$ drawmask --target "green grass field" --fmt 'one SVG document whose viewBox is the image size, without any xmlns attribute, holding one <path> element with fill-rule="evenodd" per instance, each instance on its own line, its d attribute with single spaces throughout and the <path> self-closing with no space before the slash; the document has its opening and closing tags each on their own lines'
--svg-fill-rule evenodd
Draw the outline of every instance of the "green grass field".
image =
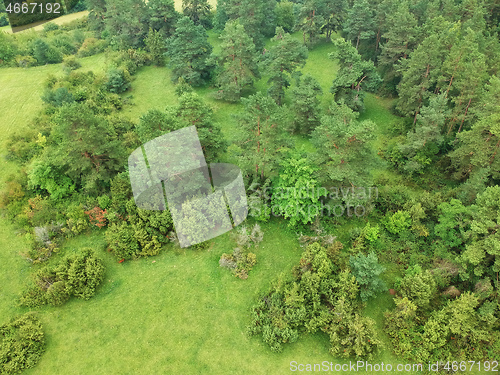
<svg viewBox="0 0 500 375">
<path fill-rule="evenodd" d="M 329 342 L 324 334 L 302 336 L 296 344 L 286 345 L 282 353 L 273 353 L 256 337 L 248 338 L 244 330 L 249 321 L 249 310 L 256 298 L 280 272 L 287 272 L 300 259 L 301 251 L 295 236 L 283 223 L 275 219 L 263 226 L 264 240 L 256 251 L 258 262 L 246 280 L 237 279 L 217 264 L 222 253 L 231 251 L 234 243 L 229 232 L 212 240 L 208 250 L 196 251 L 168 248 L 159 256 L 120 264 L 106 251 L 102 232 L 92 232 L 67 241 L 60 253 L 69 253 L 83 246 L 90 246 L 99 251 L 107 266 L 105 281 L 95 297 L 88 301 L 73 299 L 60 308 L 47 307 L 37 310 L 44 325 L 47 337 L 47 351 L 37 366 L 25 374 L 282 374 L 290 372 L 290 362 L 315 363 L 326 361 L 345 363 L 328 354 Z M 60 64 L 27 69 L 15 68 L 0 69 L 0 144 L 4 151 L 7 137 L 17 130 L 26 127 L 42 106 L 43 83 L 48 73 L 63 74 Z M 30 272 L 30 265 L 17 255 L 27 246 L 4 217 L 0 219 L 0 323 L 27 310 L 15 307 L 16 298 Z M 135 104 L 126 107 L 124 113 L 136 121 L 147 109 L 162 109 L 177 102 L 167 68 L 145 67 L 136 75 L 131 91 L 124 94 Z M 322 43 L 312 51 L 303 72 L 310 73 L 318 79 L 327 93 L 337 68 L 327 55 L 332 50 L 332 44 Z M 376 320 L 378 330 L 387 348 L 371 363 L 399 363 L 391 354 L 382 325 L 383 312 L 393 305 L 390 295 L 383 295 L 370 302 L 365 311 Z M 229 141 L 238 130 L 230 116 L 242 106 L 217 101 L 209 96 L 209 87 L 196 90 L 215 109 L 215 117 Z M 388 110 L 389 102 L 369 94 L 365 116 L 375 120 L 382 138 L 393 119 Z M 82 59 L 82 70 L 104 71 L 106 67 L 105 53 Z M 5 160 L 2 155 L 1 185 L 17 166 Z M 310 147 L 308 139 L 297 138 L 297 143 Z M 326 93 L 325 106 L 332 95 Z"/>
</svg>

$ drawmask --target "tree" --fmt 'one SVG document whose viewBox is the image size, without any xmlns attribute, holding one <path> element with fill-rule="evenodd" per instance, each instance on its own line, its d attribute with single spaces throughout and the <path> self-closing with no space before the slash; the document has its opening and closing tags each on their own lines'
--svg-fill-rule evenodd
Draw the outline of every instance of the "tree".
<svg viewBox="0 0 500 375">
<path fill-rule="evenodd" d="M 475 204 L 475 210 L 473 214 L 473 219 L 471 223 L 471 243 L 467 244 L 465 250 L 462 255 L 462 260 L 465 266 L 471 266 L 473 269 L 473 274 L 480 277 L 484 275 L 492 276 L 496 273 L 497 282 L 500 269 L 500 233 L 498 229 L 500 226 L 500 186 L 487 187 L 483 193 L 477 196 Z M 471 276 L 470 273 L 462 275 L 465 279 Z"/>
<path fill-rule="evenodd" d="M 188 17 L 197 25 L 201 25 L 206 28 L 210 28 L 211 24 L 210 16 L 211 12 L 211 6 L 207 0 L 182 0 L 182 8 L 184 16 Z"/>
<path fill-rule="evenodd" d="M 107 9 L 106 6 L 107 0 L 86 0 L 86 6 L 89 13 L 88 18 L 89 28 L 94 31 L 99 35 L 104 30 L 106 26 L 105 21 Z"/>
<path fill-rule="evenodd" d="M 356 51 L 358 48 L 360 40 L 367 40 L 371 38 L 375 35 L 374 29 L 375 29 L 373 12 L 372 7 L 367 0 L 354 0 L 352 8 L 348 11 L 346 20 L 343 26 L 343 30 L 348 40 L 352 41 L 356 40 Z"/>
<path fill-rule="evenodd" d="M 126 153 L 114 127 L 106 120 L 95 115 L 86 104 L 73 103 L 68 105 L 64 105 L 53 119 L 54 127 L 47 146 L 40 158 L 51 168 L 70 178 L 73 183 L 88 192 L 95 192 L 104 188 L 115 174 L 122 170 L 126 159 Z"/>
<path fill-rule="evenodd" d="M 270 47 L 269 51 L 265 54 L 263 63 L 264 73 L 269 76 L 268 82 L 271 86 L 268 90 L 269 95 L 275 100 L 278 105 L 282 105 L 286 88 L 290 85 L 290 78 L 297 68 L 304 66 L 307 58 L 307 49 L 289 34 L 285 33 L 283 29 L 278 27 L 276 30 L 276 34 L 272 41 L 278 42 Z"/>
<path fill-rule="evenodd" d="M 237 145 L 232 147 L 233 150 L 237 155 L 244 170 L 247 174 L 263 180 L 265 176 L 269 176 L 272 171 L 276 171 L 279 161 L 279 150 L 283 148 L 287 145 L 284 135 L 284 117 L 283 109 L 277 106 L 273 99 L 258 93 L 247 98 L 242 98 L 242 100 L 245 110 L 236 117 L 240 130 Z"/>
<path fill-rule="evenodd" d="M 372 61 L 364 61 L 357 51 L 350 43 L 343 39 L 338 39 L 333 42 L 337 50 L 329 55 L 330 59 L 338 59 L 339 69 L 332 85 L 331 91 L 334 95 L 337 102 L 342 100 L 352 109 L 356 111 L 362 111 L 363 108 L 364 90 L 375 90 L 378 86 L 380 82 L 380 77 L 376 71 Z"/>
<path fill-rule="evenodd" d="M 185 93 L 179 97 L 179 102 L 178 106 L 172 108 L 167 111 L 170 117 L 178 120 L 178 129 L 195 125 L 197 130 L 199 139 L 207 162 L 213 163 L 218 161 L 220 156 L 226 151 L 227 145 L 219 124 L 214 121 L 213 114 L 213 109 L 204 102 L 202 98 L 195 93 Z"/>
<path fill-rule="evenodd" d="M 148 30 L 148 9 L 144 1 L 128 0 L 107 0 L 106 7 L 105 21 L 107 36 L 109 39 L 110 45 L 117 49 L 139 48 L 144 45 L 144 38 L 147 34 Z"/>
<path fill-rule="evenodd" d="M 378 57 L 379 64 L 385 69 L 384 79 L 387 82 L 393 82 L 401 75 L 395 69 L 396 63 L 401 59 L 407 59 L 409 52 L 413 50 L 419 31 L 416 17 L 410 11 L 408 1 L 399 3 L 391 9 L 392 12 L 386 15 L 387 32 L 383 33 L 382 36 L 386 41 L 381 45 L 381 53 Z"/>
<path fill-rule="evenodd" d="M 370 298 L 375 297 L 377 293 L 382 292 L 386 287 L 382 280 L 378 276 L 386 269 L 378 263 L 377 256 L 372 252 L 366 256 L 360 253 L 355 257 L 351 256 L 349 261 L 352 273 L 360 286 L 360 294 L 362 301 L 366 301 Z"/>
<path fill-rule="evenodd" d="M 37 61 L 40 65 L 61 63 L 63 59 L 62 53 L 56 48 L 52 45 L 48 43 L 44 40 L 39 38 L 34 40 L 32 47 L 33 51 L 33 55 Z"/>
<path fill-rule="evenodd" d="M 428 309 L 431 301 L 437 294 L 437 286 L 433 276 L 428 270 L 423 272 L 419 266 L 412 269 L 408 269 L 405 276 L 399 284 L 399 290 L 403 298 L 408 298 L 420 311 Z"/>
<path fill-rule="evenodd" d="M 308 74 L 303 78 L 298 80 L 297 86 L 292 91 L 292 108 L 294 115 L 294 131 L 304 134 L 308 134 L 314 130 L 319 125 L 321 115 L 320 100 L 318 99 L 318 95 L 322 95 L 322 90 L 318 81 Z"/>
<path fill-rule="evenodd" d="M 299 23 L 299 27 L 303 34 L 303 39 L 304 45 L 307 45 L 307 41 L 311 47 L 312 46 L 321 32 L 322 28 L 325 23 L 325 20 L 321 13 L 322 13 L 320 7 L 325 4 L 322 0 L 306 0 L 302 6 L 301 10 L 300 15 L 301 22 Z"/>
<path fill-rule="evenodd" d="M 174 35 L 167 40 L 167 49 L 166 56 L 170 58 L 169 64 L 172 69 L 172 79 L 175 83 L 181 77 L 192 86 L 198 86 L 204 84 L 211 76 L 212 66 L 209 60 L 212 49 L 205 30 L 201 25 L 195 25 L 191 19 L 187 17 L 182 17 L 177 23 Z"/>
<path fill-rule="evenodd" d="M 151 61 L 158 66 L 163 66 L 164 64 L 165 44 L 160 31 L 153 30 L 150 26 L 148 34 L 145 40 L 145 44 L 147 49 L 151 55 Z"/>
<path fill-rule="evenodd" d="M 473 176 L 478 173 L 484 172 L 483 178 L 496 180 L 500 179 L 500 159 L 498 156 L 500 149 L 500 114 L 496 113 L 484 118 L 475 123 L 471 129 L 458 134 L 458 139 L 459 143 L 455 150 L 449 154 L 456 169 L 455 177 L 461 179 L 466 177 Z"/>
<path fill-rule="evenodd" d="M 318 168 L 314 166 L 304 153 L 296 151 L 281 162 L 281 169 L 279 173 L 279 178 L 274 188 L 275 193 L 273 194 L 272 201 L 273 209 L 282 214 L 284 218 L 289 219 L 289 226 L 294 226 L 298 223 L 307 224 L 312 222 L 319 215 L 322 204 L 319 200 L 320 196 L 327 196 L 326 189 L 323 195 L 320 192 L 319 185 L 313 176 Z"/>
<path fill-rule="evenodd" d="M 265 43 L 265 37 L 269 37 L 273 35 L 276 27 L 276 16 L 274 11 L 276 6 L 276 0 L 226 0 L 224 3 L 223 9 L 228 18 L 232 20 L 239 19 L 241 24 L 243 25 L 247 34 L 252 38 L 257 50 L 258 51 L 262 51 Z"/>
<path fill-rule="evenodd" d="M 180 15 L 175 9 L 174 0 L 148 0 L 147 4 L 148 8 L 149 20 L 149 28 L 153 29 L 154 31 L 158 32 L 162 39 L 170 37 L 173 33 L 175 29 L 175 25 Z"/>
<path fill-rule="evenodd" d="M 422 107 L 431 95 L 430 89 L 434 87 L 437 83 L 444 58 L 448 51 L 444 45 L 445 41 L 440 30 L 436 30 L 436 32 L 431 34 L 426 38 L 422 42 L 413 52 L 411 52 L 408 59 L 401 59 L 397 69 L 402 75 L 401 81 L 397 86 L 399 97 L 396 108 L 400 113 L 406 116 L 410 115 L 414 115 L 414 124 L 416 121 L 416 117 Z"/>
<path fill-rule="evenodd" d="M 374 124 L 370 120 L 356 121 L 357 114 L 343 104 L 334 103 L 330 108 L 329 113 L 322 117 L 320 125 L 312 132 L 312 140 L 318 151 L 318 162 L 322 170 L 323 182 L 329 183 L 333 182 L 348 186 L 369 186 L 370 176 L 369 171 L 377 161 L 370 142 L 374 137 Z"/>
<path fill-rule="evenodd" d="M 462 202 L 456 199 L 451 199 L 450 202 L 443 202 L 438 206 L 439 214 L 439 222 L 434 229 L 435 234 L 440 238 L 439 245 L 444 247 L 446 249 L 460 248 L 467 239 L 467 233 L 470 228 L 471 212 L 470 207 L 465 207 Z"/>
<path fill-rule="evenodd" d="M 406 156 L 408 160 L 404 168 L 411 173 L 416 172 L 422 172 L 426 165 L 431 164 L 434 160 L 444 139 L 442 135 L 446 119 L 450 112 L 447 105 L 448 101 L 444 93 L 440 95 L 431 96 L 428 106 L 424 106 L 417 115 L 415 127 L 413 131 L 408 132 L 405 143 L 399 147 L 402 154 Z"/>
<path fill-rule="evenodd" d="M 294 11 L 294 3 L 289 1 L 281 1 L 276 3 L 275 14 L 276 12 L 276 21 L 277 27 L 282 27 L 285 31 L 289 33 L 294 31 L 295 26 L 296 22 L 296 17 Z"/>
<path fill-rule="evenodd" d="M 219 90 L 217 94 L 218 97 L 229 101 L 239 101 L 242 94 L 243 90 L 252 88 L 255 79 L 259 77 L 258 67 L 256 61 L 256 51 L 252 39 L 246 34 L 243 26 L 237 20 L 227 22 L 224 31 L 220 37 L 221 41 L 221 54 L 218 58 L 220 67 L 220 71 L 216 80 Z"/>
<path fill-rule="evenodd" d="M 339 0 L 335 1 L 324 1 L 324 14 L 323 16 L 325 20 L 322 28 L 322 32 L 324 32 L 327 40 L 330 40 L 333 33 L 341 30 L 343 24 L 345 20 L 347 13 L 348 4 L 347 0 Z"/>
</svg>

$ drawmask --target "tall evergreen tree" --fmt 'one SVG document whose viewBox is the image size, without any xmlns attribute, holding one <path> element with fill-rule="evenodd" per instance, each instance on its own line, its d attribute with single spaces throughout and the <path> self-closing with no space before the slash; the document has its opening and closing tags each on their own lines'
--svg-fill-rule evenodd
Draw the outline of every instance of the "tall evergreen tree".
<svg viewBox="0 0 500 375">
<path fill-rule="evenodd" d="M 325 24 L 325 20 L 322 14 L 322 10 L 324 4 L 323 0 L 306 0 L 302 6 L 300 16 L 301 20 L 299 24 L 300 30 L 302 31 L 304 44 L 311 46 L 317 39 L 322 30 L 322 28 Z"/>
<path fill-rule="evenodd" d="M 409 4 L 406 2 L 401 2 L 394 8 L 392 13 L 386 15 L 386 21 L 388 25 L 388 31 L 381 35 L 385 40 L 381 47 L 381 53 L 378 58 L 379 64 L 385 68 L 384 80 L 392 83 L 399 74 L 395 69 L 395 64 L 401 59 L 406 59 L 409 53 L 413 48 L 417 38 L 418 32 L 417 20 L 413 14 L 409 12 Z"/>
<path fill-rule="evenodd" d="M 415 129 L 407 134 L 406 143 L 400 146 L 400 150 L 408 159 L 405 169 L 411 172 L 421 171 L 427 165 L 431 164 L 439 150 L 444 138 L 442 134 L 447 117 L 449 113 L 449 109 L 447 105 L 448 101 L 444 93 L 440 95 L 434 96 L 430 99 L 429 105 L 423 107 L 417 117 Z"/>
<path fill-rule="evenodd" d="M 352 8 L 348 11 L 346 20 L 343 26 L 343 30 L 348 40 L 354 41 L 356 45 L 357 50 L 361 40 L 368 40 L 375 35 L 375 27 L 373 10 L 371 4 L 366 0 L 354 0 Z"/>
<path fill-rule="evenodd" d="M 147 23 L 148 19 L 148 10 L 144 1 L 128 0 L 108 0 L 106 3 L 106 12 L 105 17 L 106 29 L 110 43 L 114 48 L 119 49 L 138 48 L 144 45 L 144 39 L 148 31 Z"/>
<path fill-rule="evenodd" d="M 380 83 L 380 77 L 376 71 L 372 61 L 364 61 L 352 44 L 344 39 L 338 39 L 333 42 L 337 49 L 328 56 L 332 59 L 338 59 L 340 68 L 333 82 L 331 91 L 335 96 L 335 100 L 339 102 L 342 101 L 355 111 L 362 111 L 364 107 L 363 103 L 365 90 L 371 91 L 376 89 Z"/>
<path fill-rule="evenodd" d="M 318 96 L 322 94 L 322 90 L 319 82 L 310 75 L 307 75 L 301 79 L 298 79 L 298 84 L 292 91 L 292 109 L 294 116 L 294 131 L 299 132 L 304 134 L 308 134 L 316 128 L 320 121 L 320 115 L 321 111 Z"/>
<path fill-rule="evenodd" d="M 239 138 L 237 144 L 233 149 L 247 175 L 262 179 L 269 177 L 271 173 L 277 171 L 279 161 L 280 149 L 286 148 L 287 143 L 284 131 L 285 113 L 283 108 L 278 107 L 273 99 L 258 93 L 247 98 L 241 98 L 245 108 L 243 112 L 237 116 L 239 132 Z"/>
<path fill-rule="evenodd" d="M 216 81 L 219 88 L 218 97 L 230 101 L 239 101 L 243 90 L 253 87 L 254 81 L 259 75 L 256 59 L 256 51 L 252 39 L 247 35 L 243 26 L 237 20 L 227 22 L 224 31 L 220 37 L 221 41 L 221 54 L 219 58 L 220 71 Z"/>
<path fill-rule="evenodd" d="M 86 7 L 89 12 L 88 19 L 89 28 L 94 31 L 100 36 L 100 34 L 105 28 L 105 21 L 107 8 L 106 7 L 106 0 L 86 0 Z"/>
<path fill-rule="evenodd" d="M 207 0 L 182 0 L 182 8 L 184 16 L 188 17 L 197 25 L 201 25 L 207 28 L 211 27 L 211 21 L 210 17 L 211 11 L 211 6 Z"/>
<path fill-rule="evenodd" d="M 174 33 L 175 25 L 180 16 L 178 12 L 175 9 L 174 0 L 148 0 L 147 4 L 148 8 L 149 20 L 149 27 L 153 29 L 154 31 L 158 31 L 164 39 L 169 37 Z"/>
<path fill-rule="evenodd" d="M 352 111 L 347 105 L 334 103 L 331 107 L 329 113 L 322 118 L 321 123 L 312 134 L 312 140 L 318 151 L 319 161 L 325 183 L 339 183 L 345 186 L 369 186 L 371 178 L 370 172 L 376 160 L 370 141 L 374 139 L 374 123 L 369 120 L 357 121 L 357 113 Z"/>
<path fill-rule="evenodd" d="M 264 57 L 263 64 L 265 74 L 269 76 L 268 83 L 271 85 L 268 91 L 271 97 L 275 100 L 278 105 L 282 105 L 284 97 L 285 90 L 290 84 L 290 77 L 298 68 L 305 65 L 307 57 L 307 48 L 289 34 L 284 32 L 279 26 L 276 30 L 276 34 L 272 41 L 278 42 L 271 47 Z"/>
<path fill-rule="evenodd" d="M 252 37 L 255 45 L 258 51 L 260 51 L 264 48 L 265 37 L 271 37 L 275 31 L 276 25 L 276 16 L 275 14 L 276 0 L 226 0 L 224 8 L 228 19 L 234 20 L 239 18 L 241 23 L 244 27 L 248 35 Z"/>
<path fill-rule="evenodd" d="M 209 59 L 212 51 L 212 47 L 208 41 L 208 37 L 204 28 L 200 25 L 195 25 L 193 21 L 187 17 L 182 17 L 177 23 L 174 35 L 167 40 L 167 49 L 166 56 L 170 58 L 169 64 L 172 69 L 172 80 L 176 83 L 181 76 L 187 83 L 193 86 L 198 86 L 207 82 L 210 77 L 213 67 Z"/>
</svg>

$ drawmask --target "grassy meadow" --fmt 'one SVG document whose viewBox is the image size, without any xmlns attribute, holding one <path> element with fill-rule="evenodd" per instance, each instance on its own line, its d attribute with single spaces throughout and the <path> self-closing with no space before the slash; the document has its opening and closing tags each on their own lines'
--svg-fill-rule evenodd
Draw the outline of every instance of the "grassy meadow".
<svg viewBox="0 0 500 375">
<path fill-rule="evenodd" d="M 85 245 L 99 251 L 107 266 L 105 281 L 95 296 L 88 301 L 73 299 L 61 307 L 46 307 L 36 310 L 45 328 L 48 349 L 38 365 L 24 373 L 41 375 L 68 374 L 282 374 L 289 373 L 291 360 L 300 363 L 347 362 L 330 356 L 328 338 L 322 334 L 301 336 L 297 343 L 285 346 L 282 353 L 272 353 L 259 337 L 248 337 L 245 333 L 251 307 L 259 294 L 265 290 L 280 272 L 287 272 L 299 261 L 302 251 L 294 234 L 283 221 L 272 219 L 263 228 L 264 240 L 256 250 L 257 263 L 246 281 L 238 279 L 217 264 L 221 254 L 232 251 L 234 243 L 229 232 L 210 241 L 209 248 L 203 251 L 181 250 L 168 247 L 158 256 L 119 264 L 106 250 L 103 232 L 96 230 L 67 241 L 57 257 L 74 251 Z M 1 185 L 17 166 L 3 158 L 7 137 L 27 125 L 42 107 L 41 96 L 47 74 L 63 74 L 60 64 L 28 68 L 0 68 L 0 115 Z M 16 230 L 4 217 L 0 217 L 0 322 L 4 322 L 15 315 L 28 310 L 16 307 L 16 298 L 29 275 L 31 266 L 18 255 L 26 248 L 25 240 L 16 234 Z M 162 109 L 177 102 L 168 68 L 143 67 L 135 77 L 130 91 L 124 94 L 132 102 L 122 112 L 135 121 L 150 108 Z M 311 74 L 321 82 L 325 93 L 323 105 L 327 106 L 332 98 L 329 89 L 337 68 L 334 62 L 327 57 L 333 46 L 323 42 L 310 52 L 308 61 L 302 72 Z M 377 125 L 377 137 L 374 147 L 383 142 L 390 126 L 398 120 L 389 111 L 390 101 L 368 94 L 363 118 L 371 118 Z M 391 353 L 389 341 L 383 330 L 383 312 L 393 306 L 391 296 L 384 294 L 369 303 L 365 310 L 367 315 L 373 317 L 386 348 L 372 363 L 400 363 Z M 238 130 L 230 115 L 240 109 L 241 104 L 230 104 L 214 100 L 209 94 L 210 88 L 196 89 L 214 109 L 214 116 L 221 125 L 225 136 L 230 142 Z M 82 70 L 106 71 L 106 53 L 81 59 Z M 311 147 L 309 140 L 297 137 L 296 144 Z M 256 87 L 262 89 L 267 78 L 263 77 Z M 218 39 L 212 32 L 210 39 L 215 45 Z"/>
</svg>

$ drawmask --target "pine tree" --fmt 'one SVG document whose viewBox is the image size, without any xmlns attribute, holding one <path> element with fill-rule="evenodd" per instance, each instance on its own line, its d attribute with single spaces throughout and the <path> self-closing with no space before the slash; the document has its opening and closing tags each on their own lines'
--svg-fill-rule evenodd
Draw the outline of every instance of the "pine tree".
<svg viewBox="0 0 500 375">
<path fill-rule="evenodd" d="M 381 35 L 386 40 L 381 46 L 381 53 L 378 58 L 379 64 L 385 68 L 384 80 L 387 82 L 393 81 L 398 74 L 395 70 L 395 64 L 401 59 L 406 59 L 409 53 L 414 47 L 419 30 L 418 31 L 417 20 L 413 14 L 409 10 L 409 4 L 406 2 L 402 2 L 395 7 L 392 12 L 386 15 L 386 20 L 388 31 Z"/>
<path fill-rule="evenodd" d="M 401 60 L 399 65 L 398 70 L 402 75 L 401 81 L 398 85 L 398 91 L 399 97 L 396 108 L 402 114 L 406 116 L 410 115 L 414 115 L 414 122 L 416 122 L 416 117 L 422 107 L 431 95 L 429 89 L 435 87 L 440 74 L 441 67 L 444 59 L 447 53 L 443 45 L 443 41 L 440 35 L 436 33 L 429 36 L 411 53 L 409 58 Z"/>
<path fill-rule="evenodd" d="M 292 110 L 294 114 L 294 131 L 304 134 L 308 134 L 316 128 L 320 122 L 320 115 L 321 111 L 318 96 L 322 95 L 322 90 L 319 82 L 310 75 L 307 75 L 303 78 L 298 80 L 298 84 L 292 91 Z"/>
<path fill-rule="evenodd" d="M 201 25 L 208 29 L 211 25 L 210 16 L 211 10 L 211 6 L 207 0 L 182 0 L 182 8 L 184 16 L 188 17 L 193 21 L 195 25 Z"/>
<path fill-rule="evenodd" d="M 203 84 L 209 80 L 211 73 L 213 67 L 209 60 L 212 51 L 212 47 L 208 41 L 208 37 L 204 28 L 200 25 L 195 25 L 191 19 L 187 17 L 183 17 L 177 22 L 175 34 L 167 40 L 167 49 L 166 56 L 170 58 L 169 64 L 172 69 L 172 80 L 176 83 L 181 76 L 187 83 L 193 86 L 198 86 Z"/>
<path fill-rule="evenodd" d="M 322 117 L 321 124 L 312 132 L 312 140 L 318 151 L 319 162 L 322 169 L 323 182 L 332 182 L 339 183 L 345 186 L 369 186 L 370 180 L 370 171 L 376 162 L 376 158 L 370 142 L 374 137 L 374 125 L 369 119 L 361 122 L 356 120 L 357 113 L 352 111 L 346 104 L 333 103 L 328 114 Z"/>
<path fill-rule="evenodd" d="M 311 46 L 317 41 L 318 36 L 321 32 L 322 28 L 325 23 L 325 20 L 321 13 L 322 13 L 320 8 L 323 4 L 323 0 L 306 0 L 301 9 L 300 17 L 302 21 L 299 23 L 299 27 L 303 34 L 303 41 L 305 45 Z"/>
<path fill-rule="evenodd" d="M 237 116 L 237 120 L 240 131 L 237 147 L 233 149 L 247 175 L 252 175 L 256 178 L 264 179 L 277 169 L 279 161 L 279 150 L 285 147 L 287 143 L 284 133 L 284 109 L 279 107 L 272 98 L 259 93 L 242 99 L 245 110 Z"/>
<path fill-rule="evenodd" d="M 163 39 L 170 37 L 173 33 L 175 29 L 175 25 L 180 16 L 178 12 L 175 9 L 174 0 L 148 0 L 147 4 L 148 8 L 149 20 L 148 18 L 149 25 L 154 31 L 158 31 Z"/>
<path fill-rule="evenodd" d="M 144 38 L 148 31 L 147 23 L 148 17 L 148 10 L 146 5 L 142 0 L 138 1 L 134 0 L 108 0 L 106 3 L 106 8 L 105 21 L 107 34 L 111 45 L 116 49 L 138 48 L 144 46 Z"/>
<path fill-rule="evenodd" d="M 296 69 L 305 65 L 307 57 L 307 48 L 289 34 L 285 33 L 283 29 L 278 27 L 276 30 L 276 36 L 272 39 L 277 43 L 270 47 L 269 51 L 265 54 L 263 63 L 264 73 L 269 76 L 268 83 L 271 85 L 268 91 L 269 95 L 275 100 L 278 105 L 282 105 L 285 93 L 285 89 L 290 86 L 290 78 Z"/>
<path fill-rule="evenodd" d="M 328 56 L 332 59 L 338 59 L 339 69 L 332 85 L 331 91 L 335 96 L 335 100 L 338 102 L 342 101 L 355 111 L 362 111 L 364 107 L 363 102 L 365 90 L 373 90 L 377 88 L 380 83 L 380 77 L 376 71 L 372 61 L 364 61 L 352 44 L 342 39 L 338 39 L 333 42 L 337 50 Z"/>
<path fill-rule="evenodd" d="M 89 28 L 95 32 L 99 36 L 106 26 L 105 21 L 107 9 L 106 6 L 106 0 L 86 0 L 86 5 L 89 12 L 88 19 Z"/>
<path fill-rule="evenodd" d="M 220 72 L 216 81 L 219 88 L 218 97 L 230 101 L 239 101 L 243 90 L 252 88 L 254 81 L 259 75 L 256 60 L 256 54 L 255 47 L 252 40 L 245 32 L 244 28 L 238 21 L 227 21 L 224 31 L 220 37 L 221 41 L 221 54 L 219 57 Z"/>
<path fill-rule="evenodd" d="M 431 97 L 429 105 L 423 107 L 417 117 L 415 129 L 407 134 L 406 144 L 400 146 L 400 150 L 409 159 L 404 168 L 411 172 L 421 171 L 427 165 L 431 164 L 441 145 L 444 138 L 442 135 L 446 119 L 449 114 L 448 101 L 444 93 L 440 95 Z"/>
<path fill-rule="evenodd" d="M 324 12 L 323 16 L 324 20 L 324 23 L 322 27 L 322 32 L 324 32 L 327 40 L 330 40 L 333 33 L 338 31 L 342 29 L 343 24 L 347 15 L 348 1 L 346 0 L 338 0 L 334 1 L 324 1 Z"/>
<path fill-rule="evenodd" d="M 372 7 L 367 0 L 354 0 L 354 3 L 352 7 L 348 12 L 346 20 L 343 26 L 343 30 L 348 40 L 355 41 L 357 50 L 361 40 L 370 40 L 375 34 L 374 29 L 375 31 L 374 17 Z"/>
<path fill-rule="evenodd" d="M 275 14 L 276 0 L 226 0 L 225 3 L 224 9 L 228 19 L 234 20 L 239 19 L 240 23 L 244 26 L 246 33 L 252 38 L 257 50 L 260 51 L 264 48 L 265 38 L 273 35 L 276 27 L 276 16 Z"/>
</svg>

